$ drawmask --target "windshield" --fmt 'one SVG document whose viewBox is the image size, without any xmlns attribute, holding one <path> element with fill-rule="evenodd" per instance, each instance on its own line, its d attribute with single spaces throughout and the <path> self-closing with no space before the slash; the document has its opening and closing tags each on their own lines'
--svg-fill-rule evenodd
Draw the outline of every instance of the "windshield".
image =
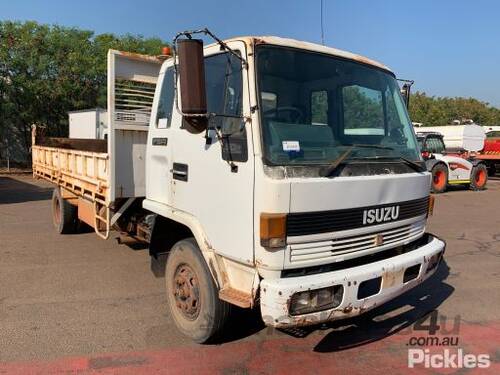
<svg viewBox="0 0 500 375">
<path fill-rule="evenodd" d="M 295 49 L 266 45 L 257 47 L 257 71 L 265 157 L 268 164 L 276 165 L 330 164 L 349 150 L 344 162 L 355 159 L 367 160 L 401 158 L 417 161 L 421 160 L 413 130 L 395 78 L 382 70 L 332 56 Z"/>
</svg>

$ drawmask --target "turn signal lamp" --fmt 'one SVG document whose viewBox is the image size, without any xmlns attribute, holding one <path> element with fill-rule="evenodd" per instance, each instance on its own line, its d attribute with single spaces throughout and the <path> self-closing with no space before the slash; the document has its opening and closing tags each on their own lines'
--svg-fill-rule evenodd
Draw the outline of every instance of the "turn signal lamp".
<svg viewBox="0 0 500 375">
<path fill-rule="evenodd" d="M 286 244 L 286 214 L 274 213 L 261 213 L 260 218 L 260 241 L 262 246 L 271 249 L 284 247 Z"/>
<path fill-rule="evenodd" d="M 429 197 L 428 208 L 428 212 L 427 210 L 428 216 L 432 216 L 433 214 L 435 199 L 434 195 L 430 195 Z"/>
</svg>

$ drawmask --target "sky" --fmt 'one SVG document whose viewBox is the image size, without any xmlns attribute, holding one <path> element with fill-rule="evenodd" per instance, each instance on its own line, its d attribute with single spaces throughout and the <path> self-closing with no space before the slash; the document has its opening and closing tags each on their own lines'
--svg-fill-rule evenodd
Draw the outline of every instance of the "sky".
<svg viewBox="0 0 500 375">
<path fill-rule="evenodd" d="M 324 40 L 326 45 L 354 52 L 379 61 L 390 67 L 398 77 L 416 80 L 412 90 L 423 91 L 430 95 L 474 97 L 500 108 L 500 0 L 419 0 L 415 1 L 323 0 Z M 170 41 L 178 31 L 206 27 L 222 38 L 244 35 L 274 35 L 321 43 L 320 0 L 249 0 L 243 1 L 231 0 L 117 0 L 52 1 L 32 0 L 0 0 L 0 20 L 34 20 L 41 23 L 55 24 L 93 30 L 97 33 L 138 34 L 148 37 L 158 37 Z"/>
</svg>

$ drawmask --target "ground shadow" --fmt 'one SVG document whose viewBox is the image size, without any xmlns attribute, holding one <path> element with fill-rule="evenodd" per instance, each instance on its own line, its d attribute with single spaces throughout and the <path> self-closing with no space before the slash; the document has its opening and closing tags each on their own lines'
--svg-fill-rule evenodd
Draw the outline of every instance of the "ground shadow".
<svg viewBox="0 0 500 375">
<path fill-rule="evenodd" d="M 33 201 L 47 200 L 51 198 L 52 190 L 54 189 L 41 187 L 18 180 L 10 177 L 0 176 L 0 204 L 6 204 L 19 203 Z"/>
</svg>

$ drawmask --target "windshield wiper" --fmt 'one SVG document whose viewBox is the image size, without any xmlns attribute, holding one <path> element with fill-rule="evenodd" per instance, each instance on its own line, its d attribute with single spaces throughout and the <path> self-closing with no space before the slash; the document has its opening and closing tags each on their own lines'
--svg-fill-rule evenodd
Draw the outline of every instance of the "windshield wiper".
<svg viewBox="0 0 500 375">
<path fill-rule="evenodd" d="M 372 144 L 341 144 L 341 146 L 345 146 L 349 148 L 336 159 L 332 161 L 323 174 L 324 178 L 330 176 L 355 149 L 356 148 L 367 148 L 380 149 L 393 150 L 393 148 L 385 146 Z"/>
<path fill-rule="evenodd" d="M 361 159 L 382 160 L 387 160 L 396 159 L 404 163 L 409 166 L 413 169 L 418 172 L 423 172 L 427 170 L 426 167 L 402 156 L 397 155 L 395 156 L 380 156 L 361 158 Z"/>
<path fill-rule="evenodd" d="M 366 144 L 343 144 L 341 145 L 350 147 L 342 154 L 336 159 L 332 161 L 323 174 L 322 173 L 323 177 L 327 177 L 331 175 L 342 163 L 345 159 L 349 157 L 352 152 L 356 147 L 363 148 L 385 149 L 390 150 L 395 150 L 392 148 L 387 146 Z M 373 159 L 377 160 L 384 159 L 398 159 L 404 163 L 409 166 L 417 172 L 422 172 L 426 171 L 426 167 L 421 165 L 402 156 L 374 156 L 376 157 L 365 158 L 368 159 Z"/>
<path fill-rule="evenodd" d="M 400 156 L 395 156 L 393 157 L 386 157 L 389 158 L 394 158 L 398 159 L 402 161 L 413 169 L 418 172 L 423 172 L 427 170 L 428 169 L 424 166 L 408 159 L 404 157 Z"/>
<path fill-rule="evenodd" d="M 323 174 L 323 177 L 327 177 L 331 175 L 340 165 L 352 152 L 355 148 L 353 146 L 349 146 L 349 148 L 342 154 L 336 159 L 332 161 L 330 165 L 328 166 Z"/>
<path fill-rule="evenodd" d="M 374 158 L 377 159 L 385 159 L 383 158 L 391 159 L 393 158 L 398 159 L 402 161 L 413 169 L 418 172 L 422 172 L 426 170 L 426 168 L 421 165 L 402 156 L 378 156 Z M 365 148 L 383 149 L 390 150 L 395 150 L 391 147 L 381 145 L 371 144 L 345 144 L 345 146 Z"/>
</svg>

